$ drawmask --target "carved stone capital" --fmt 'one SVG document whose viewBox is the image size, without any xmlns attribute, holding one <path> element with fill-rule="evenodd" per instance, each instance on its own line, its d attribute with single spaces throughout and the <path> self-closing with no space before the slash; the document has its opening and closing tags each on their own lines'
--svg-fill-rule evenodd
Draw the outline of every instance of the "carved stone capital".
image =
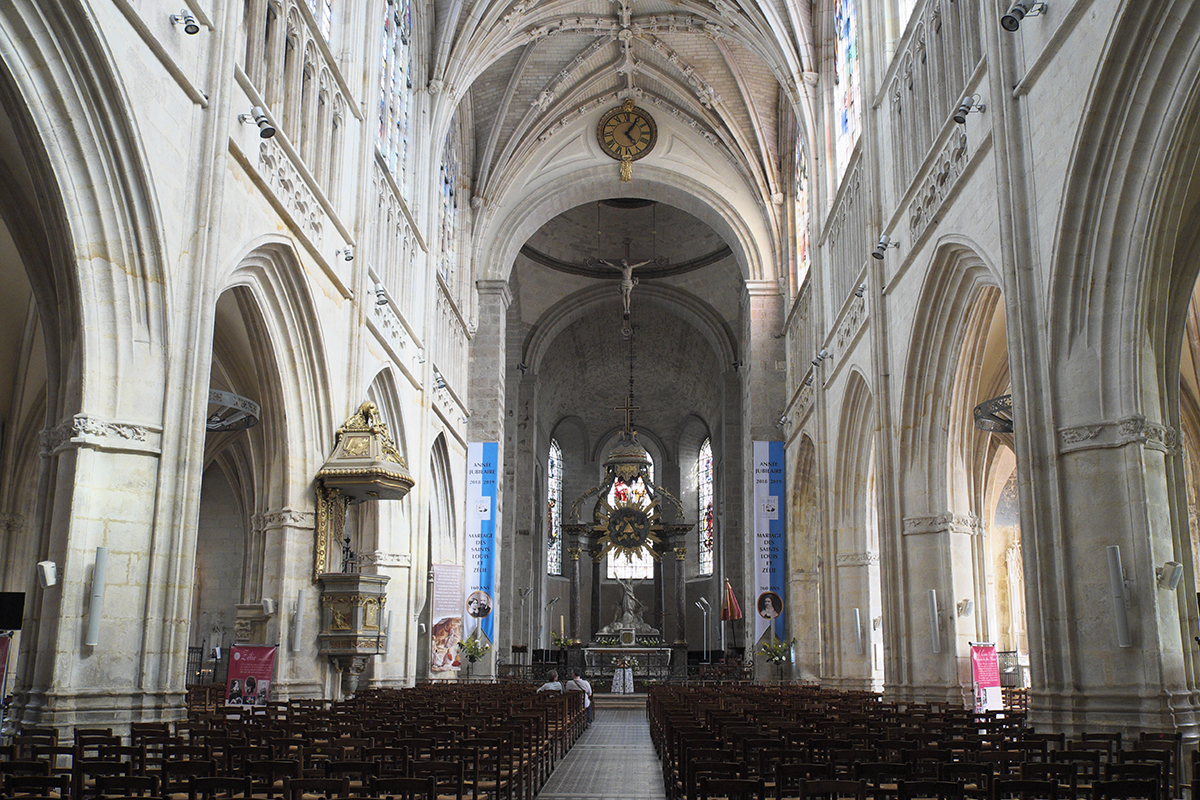
<svg viewBox="0 0 1200 800">
<path fill-rule="evenodd" d="M 567 547 L 567 553 L 571 561 L 579 561 L 581 552 L 581 548 L 577 546 Z"/>
<path fill-rule="evenodd" d="M 0 514 L 0 529 L 11 531 L 17 531 L 22 529 L 25 524 L 25 519 L 22 515 L 13 513 Z"/>
<path fill-rule="evenodd" d="M 52 456 L 67 446 L 87 446 L 99 450 L 136 452 L 159 455 L 161 443 L 161 428 L 152 426 L 120 421 L 111 421 L 81 413 L 55 427 L 43 430 L 40 435 L 41 455 L 45 457 Z"/>
<path fill-rule="evenodd" d="M 677 561 L 683 561 L 686 559 L 687 551 L 687 546 L 678 546 L 674 548 L 674 553 Z"/>
<path fill-rule="evenodd" d="M 316 522 L 316 516 L 314 512 L 306 511 L 290 508 L 286 508 L 276 511 L 271 511 L 256 515 L 253 519 L 254 528 L 262 531 L 289 527 L 307 530 L 315 529 Z"/>
<path fill-rule="evenodd" d="M 857 553 L 841 553 L 836 556 L 836 565 L 839 567 L 845 567 L 868 566 L 880 564 L 880 557 L 878 552 L 859 552 Z"/>
<path fill-rule="evenodd" d="M 947 532 L 969 535 L 981 532 L 981 526 L 979 518 L 972 515 L 963 515 L 944 512 L 936 515 L 904 517 L 902 533 L 906 536 Z"/>
<path fill-rule="evenodd" d="M 1092 424 L 1059 428 L 1059 451 L 1064 454 L 1085 450 L 1121 448 L 1130 445 L 1141 445 L 1147 449 L 1172 454 L 1178 451 L 1180 440 L 1179 432 L 1174 428 L 1147 420 L 1143 415 L 1133 415 L 1114 421 L 1104 421 Z"/>
<path fill-rule="evenodd" d="M 380 551 L 359 554 L 360 566 L 371 566 L 388 568 L 411 567 L 412 561 L 410 553 L 389 553 Z"/>
</svg>

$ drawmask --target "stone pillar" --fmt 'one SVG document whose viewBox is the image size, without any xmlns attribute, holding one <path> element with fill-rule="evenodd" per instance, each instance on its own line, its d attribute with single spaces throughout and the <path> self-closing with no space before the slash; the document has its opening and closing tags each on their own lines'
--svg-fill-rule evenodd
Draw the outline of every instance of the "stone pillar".
<svg viewBox="0 0 1200 800">
<path fill-rule="evenodd" d="M 653 627 L 665 635 L 664 623 L 665 615 L 665 585 L 663 564 L 661 559 L 655 559 L 653 565 Z"/>
<path fill-rule="evenodd" d="M 602 549 L 593 541 L 590 549 L 592 570 L 591 605 L 591 622 L 590 626 L 591 640 L 594 641 L 598 631 L 603 626 L 601 616 L 601 583 L 603 558 Z"/>
<path fill-rule="evenodd" d="M 676 545 L 673 550 L 675 557 L 674 577 L 675 581 L 675 645 L 687 646 L 686 630 L 686 593 L 685 564 L 687 552 L 687 545 Z"/>
<path fill-rule="evenodd" d="M 572 641 L 579 640 L 581 631 L 580 562 L 581 547 L 576 543 L 567 548 L 567 554 L 569 558 L 570 580 L 569 598 L 570 628 Z"/>
</svg>

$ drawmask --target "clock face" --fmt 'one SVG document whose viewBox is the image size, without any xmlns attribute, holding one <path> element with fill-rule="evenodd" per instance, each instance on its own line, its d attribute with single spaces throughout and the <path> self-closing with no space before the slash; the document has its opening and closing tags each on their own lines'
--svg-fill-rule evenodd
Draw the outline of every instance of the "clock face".
<svg viewBox="0 0 1200 800">
<path fill-rule="evenodd" d="M 600 121 L 597 132 L 599 143 L 606 154 L 618 160 L 636 160 L 646 155 L 653 147 L 657 138 L 656 124 L 648 114 L 639 108 L 624 106 L 608 112 Z"/>
</svg>

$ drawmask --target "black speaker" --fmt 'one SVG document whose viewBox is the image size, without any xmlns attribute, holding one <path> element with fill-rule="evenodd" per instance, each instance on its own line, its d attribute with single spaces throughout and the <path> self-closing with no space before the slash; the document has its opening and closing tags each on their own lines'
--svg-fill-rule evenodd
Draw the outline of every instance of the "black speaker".
<svg viewBox="0 0 1200 800">
<path fill-rule="evenodd" d="M 18 630 L 22 629 L 25 592 L 0 592 L 0 630 Z"/>
</svg>

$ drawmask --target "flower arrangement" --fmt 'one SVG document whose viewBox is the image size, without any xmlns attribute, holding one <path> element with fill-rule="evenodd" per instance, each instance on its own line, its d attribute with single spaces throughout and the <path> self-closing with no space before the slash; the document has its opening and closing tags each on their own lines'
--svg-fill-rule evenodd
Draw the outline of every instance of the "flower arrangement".
<svg viewBox="0 0 1200 800">
<path fill-rule="evenodd" d="M 617 636 L 609 636 L 596 636 L 594 640 L 595 644 L 601 646 L 616 646 L 620 644 L 620 638 Z"/>
<path fill-rule="evenodd" d="M 551 631 L 551 637 L 553 645 L 557 649 L 565 649 L 574 644 L 579 644 L 579 641 L 563 635 L 557 634 Z"/>
<path fill-rule="evenodd" d="M 780 665 L 789 661 L 792 647 L 795 643 L 795 638 L 790 641 L 777 640 L 773 638 L 768 642 L 764 642 L 758 651 L 766 660 L 773 664 Z"/>
<path fill-rule="evenodd" d="M 465 641 L 458 642 L 458 648 L 462 655 L 466 656 L 469 662 L 473 663 L 482 658 L 490 651 L 490 647 L 485 640 L 478 636 L 478 631 Z"/>
</svg>

